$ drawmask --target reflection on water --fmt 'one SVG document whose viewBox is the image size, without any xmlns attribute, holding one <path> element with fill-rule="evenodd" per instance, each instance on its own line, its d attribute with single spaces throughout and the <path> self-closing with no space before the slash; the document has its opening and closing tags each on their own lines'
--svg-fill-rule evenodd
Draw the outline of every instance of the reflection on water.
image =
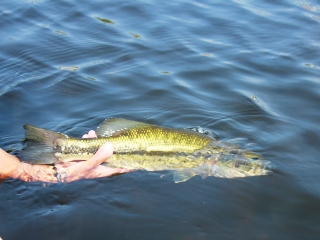
<svg viewBox="0 0 320 240">
<path fill-rule="evenodd" d="M 318 152 L 320 114 L 318 110 L 319 94 L 319 55 L 318 26 L 320 17 L 319 4 L 314 1 L 273 2 L 263 1 L 204 2 L 176 1 L 166 3 L 138 1 L 133 2 L 119 1 L 112 3 L 98 0 L 90 1 L 25 1 L 0 1 L 1 52 L 0 57 L 0 147 L 7 149 L 19 149 L 23 135 L 22 125 L 27 123 L 79 136 L 109 117 L 118 117 L 178 128 L 201 126 L 210 129 L 218 140 L 229 142 L 259 153 L 277 166 L 278 171 L 269 176 L 230 180 L 226 179 L 194 177 L 185 183 L 175 184 L 169 179 L 159 177 L 164 173 L 139 171 L 109 178 L 81 181 L 65 185 L 43 185 L 39 183 L 26 183 L 15 180 L 5 180 L 0 186 L 0 236 L 4 239 L 19 239 L 23 236 L 29 239 L 99 239 L 113 238 L 128 239 L 145 238 L 192 239 L 276 239 L 317 239 L 319 234 L 317 223 L 319 214 L 319 167 Z"/>
</svg>

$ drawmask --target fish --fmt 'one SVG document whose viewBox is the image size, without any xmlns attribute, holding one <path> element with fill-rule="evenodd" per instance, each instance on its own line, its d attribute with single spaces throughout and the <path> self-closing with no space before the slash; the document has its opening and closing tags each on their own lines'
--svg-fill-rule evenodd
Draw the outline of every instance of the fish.
<svg viewBox="0 0 320 240">
<path fill-rule="evenodd" d="M 210 176 L 225 178 L 231 178 L 266 175 L 273 171 L 273 167 L 269 161 L 262 160 L 261 155 L 247 150 L 241 149 L 237 146 L 221 142 L 217 140 L 201 128 L 185 129 L 164 127 L 136 121 L 119 118 L 109 118 L 102 122 L 96 130 L 97 138 L 75 138 L 59 132 L 33 126 L 28 124 L 24 125 L 26 148 L 21 151 L 20 158 L 25 162 L 33 164 L 54 164 L 57 162 L 67 162 L 77 160 L 87 160 L 91 158 L 104 143 L 108 142 L 112 142 L 114 146 L 114 153 L 103 165 L 115 168 L 121 168 L 135 170 L 158 171 L 168 171 L 173 174 L 173 180 L 177 183 L 186 181 L 194 176 L 199 175 L 203 178 Z"/>
</svg>

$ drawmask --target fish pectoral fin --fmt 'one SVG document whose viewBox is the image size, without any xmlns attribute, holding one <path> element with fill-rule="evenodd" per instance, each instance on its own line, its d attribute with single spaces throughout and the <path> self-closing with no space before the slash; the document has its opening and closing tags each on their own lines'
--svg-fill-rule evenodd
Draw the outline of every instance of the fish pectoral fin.
<svg viewBox="0 0 320 240">
<path fill-rule="evenodd" d="M 107 119 L 103 122 L 100 125 L 97 129 L 96 132 L 99 138 L 100 137 L 107 137 L 112 136 L 116 134 L 120 134 L 125 131 L 131 129 L 141 127 L 151 126 L 150 124 L 129 120 L 118 118 L 110 118 L 108 119 Z"/>
<path fill-rule="evenodd" d="M 216 165 L 213 165 L 209 174 L 209 176 L 219 177 L 223 178 L 228 177 L 228 173 L 223 169 L 215 164 Z"/>
<path fill-rule="evenodd" d="M 204 179 L 208 176 L 210 175 L 209 172 L 210 168 L 211 167 L 206 164 L 204 164 L 200 166 L 195 168 L 183 169 L 178 170 L 174 171 L 173 180 L 174 178 L 175 183 L 183 182 L 188 180 L 194 176 L 198 175 L 202 177 L 202 179 Z"/>
<path fill-rule="evenodd" d="M 197 174 L 195 174 L 195 173 L 189 170 L 179 170 L 174 172 L 173 179 L 175 183 L 184 182 L 188 180 Z"/>
</svg>

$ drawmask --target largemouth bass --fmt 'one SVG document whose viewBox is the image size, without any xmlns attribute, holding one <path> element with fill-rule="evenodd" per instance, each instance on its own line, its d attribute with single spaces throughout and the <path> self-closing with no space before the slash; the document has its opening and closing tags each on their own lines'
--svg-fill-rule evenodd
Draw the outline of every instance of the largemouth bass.
<svg viewBox="0 0 320 240">
<path fill-rule="evenodd" d="M 61 133 L 28 125 L 24 125 L 27 146 L 21 153 L 21 158 L 25 161 L 34 164 L 53 164 L 57 162 L 66 162 L 76 160 L 87 160 L 92 157 L 103 144 L 111 141 L 114 145 L 114 154 L 103 164 L 107 166 L 121 168 L 138 170 L 157 171 L 169 170 L 173 171 L 174 182 L 183 182 L 198 174 L 203 177 L 212 176 L 230 178 L 263 175 L 267 175 L 273 167 L 268 162 L 261 160 L 260 155 L 247 151 L 239 149 L 232 145 L 221 143 L 208 135 L 187 129 L 179 129 L 157 126 L 129 120 L 116 118 L 111 118 L 106 120 L 98 127 L 96 131 L 98 138 L 84 139 L 70 137 Z"/>
</svg>

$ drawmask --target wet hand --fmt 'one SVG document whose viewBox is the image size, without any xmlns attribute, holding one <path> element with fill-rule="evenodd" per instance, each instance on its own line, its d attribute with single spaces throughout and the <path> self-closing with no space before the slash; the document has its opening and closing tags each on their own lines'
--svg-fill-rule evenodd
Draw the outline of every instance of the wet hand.
<svg viewBox="0 0 320 240">
<path fill-rule="evenodd" d="M 121 173 L 129 172 L 130 170 L 118 168 L 111 168 L 99 165 L 106 161 L 113 153 L 113 147 L 112 143 L 107 143 L 102 146 L 99 149 L 93 157 L 87 161 L 63 163 L 58 163 L 54 166 L 40 165 L 32 165 L 20 162 L 19 159 L 11 155 L 0 149 L 0 177 L 7 177 L 18 178 L 24 181 L 33 182 L 31 181 L 52 182 L 70 182 L 81 179 L 104 177 Z M 83 138 L 95 138 L 97 136 L 94 130 L 90 130 L 87 134 L 83 135 Z"/>
<path fill-rule="evenodd" d="M 111 168 L 99 165 L 104 162 L 112 155 L 113 151 L 113 147 L 112 143 L 107 143 L 101 146 L 94 156 L 87 161 L 76 162 L 60 163 L 55 164 L 55 168 L 57 169 L 58 176 L 57 180 L 63 182 L 69 182 L 81 179 L 104 177 L 109 176 L 115 174 L 128 172 L 129 170 L 118 168 Z"/>
<path fill-rule="evenodd" d="M 107 143 L 101 146 L 94 156 L 87 161 L 76 162 L 60 163 L 54 164 L 57 171 L 57 181 L 65 182 L 69 182 L 77 180 L 82 179 L 96 178 L 109 176 L 115 174 L 129 172 L 130 170 L 118 168 L 111 168 L 100 165 L 108 159 L 113 153 L 113 143 Z M 83 135 L 83 138 L 96 138 L 97 136 L 94 130 L 90 130 L 88 133 Z"/>
</svg>

